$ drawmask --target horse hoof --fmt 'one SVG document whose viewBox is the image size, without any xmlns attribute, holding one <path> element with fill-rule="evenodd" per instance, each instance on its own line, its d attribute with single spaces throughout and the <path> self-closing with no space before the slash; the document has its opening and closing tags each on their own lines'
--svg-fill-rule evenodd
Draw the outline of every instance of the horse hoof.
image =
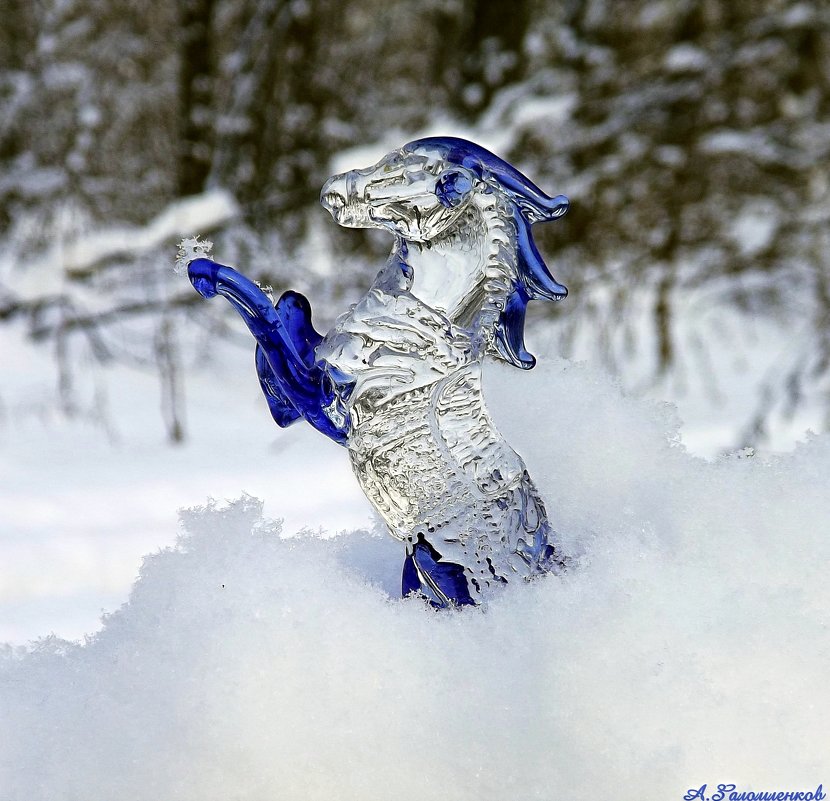
<svg viewBox="0 0 830 801">
<path fill-rule="evenodd" d="M 207 299 L 214 297 L 217 293 L 217 276 L 220 265 L 206 258 L 198 258 L 188 264 L 188 276 L 193 286 L 200 295 Z"/>
</svg>

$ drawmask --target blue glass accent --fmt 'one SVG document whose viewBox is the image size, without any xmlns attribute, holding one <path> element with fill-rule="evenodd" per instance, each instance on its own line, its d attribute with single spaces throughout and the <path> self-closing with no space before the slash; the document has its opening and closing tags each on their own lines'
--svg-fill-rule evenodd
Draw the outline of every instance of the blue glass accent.
<svg viewBox="0 0 830 801">
<path fill-rule="evenodd" d="M 517 231 L 517 245 L 519 276 L 519 284 L 510 296 L 496 326 L 496 343 L 503 358 L 520 369 L 531 369 L 535 364 L 535 358 L 524 347 L 524 325 L 527 302 L 536 298 L 557 301 L 567 297 L 567 288 L 556 281 L 548 270 L 534 242 L 530 228 L 536 222 L 554 220 L 564 215 L 569 207 L 569 200 L 563 195 L 550 197 L 514 167 L 483 147 L 463 139 L 452 137 L 428 137 L 411 142 L 403 147 L 403 151 L 414 152 L 422 148 L 438 148 L 447 161 L 466 168 L 482 180 L 497 182 L 504 192 L 514 200 L 516 207 L 514 215 Z"/>
<path fill-rule="evenodd" d="M 473 185 L 469 177 L 463 173 L 457 170 L 447 170 L 441 175 L 436 183 L 435 192 L 439 200 L 445 207 L 452 208 L 457 207 L 469 194 L 473 190 Z"/>
<path fill-rule="evenodd" d="M 496 181 L 502 189 L 511 195 L 522 209 L 529 222 L 546 221 L 555 219 L 565 214 L 570 206 L 567 197 L 560 195 L 550 197 L 513 166 L 488 150 L 470 141 L 455 137 L 439 137 L 417 139 L 403 146 L 403 152 L 414 152 L 420 149 L 431 148 L 439 148 L 446 161 L 465 167 L 484 180 L 490 179 Z"/>
<path fill-rule="evenodd" d="M 261 388 L 269 407 L 272 416 L 278 426 L 284 428 L 290 425 L 302 416 L 295 406 L 289 401 L 274 376 L 273 371 L 261 346 L 257 344 L 255 351 L 255 365 Z"/>
<path fill-rule="evenodd" d="M 218 294 L 228 299 L 240 315 L 257 342 L 256 365 L 261 385 L 275 422 L 284 427 L 303 417 L 314 427 L 333 440 L 344 445 L 348 443 L 349 419 L 344 409 L 339 409 L 337 417 L 342 416 L 343 422 L 338 425 L 327 410 L 338 405 L 337 384 L 345 384 L 344 377 L 339 371 L 333 376 L 327 374 L 326 366 L 315 362 L 314 350 L 323 337 L 312 327 L 310 305 L 305 297 L 295 292 L 286 292 L 275 305 L 257 285 L 232 268 L 203 258 L 189 262 L 188 275 L 194 288 L 206 299 Z"/>
<path fill-rule="evenodd" d="M 402 571 L 401 591 L 402 597 L 406 597 L 410 595 L 419 593 L 421 584 L 412 553 L 407 551 Z"/>
<path fill-rule="evenodd" d="M 518 285 L 510 294 L 495 329 L 495 340 L 499 352 L 506 361 L 523 369 L 532 369 L 536 363 L 535 357 L 527 351 L 524 341 L 524 328 L 527 305 L 529 298 L 523 285 Z"/>
<path fill-rule="evenodd" d="M 439 608 L 446 608 L 452 605 L 475 605 L 468 585 L 463 566 L 455 563 L 441 561 L 441 554 L 424 538 L 423 534 L 419 534 L 417 541 L 407 553 L 402 576 L 402 595 L 420 594 L 426 597 L 432 606 Z"/>
</svg>

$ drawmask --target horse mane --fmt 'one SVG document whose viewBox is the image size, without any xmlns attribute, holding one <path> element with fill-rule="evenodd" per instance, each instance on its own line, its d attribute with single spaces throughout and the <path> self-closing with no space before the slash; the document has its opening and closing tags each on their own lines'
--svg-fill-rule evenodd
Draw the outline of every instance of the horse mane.
<svg viewBox="0 0 830 801">
<path fill-rule="evenodd" d="M 514 167 L 488 150 L 467 140 L 454 137 L 428 137 L 411 142 L 401 148 L 406 152 L 428 149 L 438 150 L 445 161 L 468 169 L 491 188 L 509 200 L 516 231 L 517 278 L 495 326 L 495 342 L 500 355 L 511 364 L 522 369 L 531 369 L 537 360 L 526 350 L 524 342 L 524 329 L 527 304 L 532 299 L 560 300 L 567 296 L 567 288 L 556 281 L 549 271 L 534 242 L 531 227 L 535 223 L 557 219 L 568 211 L 569 200 L 563 195 L 550 197 Z"/>
</svg>

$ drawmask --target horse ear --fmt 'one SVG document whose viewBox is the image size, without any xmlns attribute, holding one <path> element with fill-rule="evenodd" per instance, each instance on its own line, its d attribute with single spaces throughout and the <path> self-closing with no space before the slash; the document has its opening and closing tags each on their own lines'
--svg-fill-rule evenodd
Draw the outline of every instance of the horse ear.
<svg viewBox="0 0 830 801">
<path fill-rule="evenodd" d="M 441 204 L 448 208 L 456 208 L 464 202 L 473 190 L 473 181 L 468 171 L 457 167 L 446 169 L 438 178 L 435 187 L 435 194 Z"/>
</svg>

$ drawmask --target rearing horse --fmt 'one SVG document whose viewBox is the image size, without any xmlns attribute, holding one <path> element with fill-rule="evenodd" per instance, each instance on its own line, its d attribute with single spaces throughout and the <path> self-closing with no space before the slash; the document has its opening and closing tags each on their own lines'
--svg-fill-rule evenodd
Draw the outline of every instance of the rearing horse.
<svg viewBox="0 0 830 801">
<path fill-rule="evenodd" d="M 529 578 L 562 565 L 542 501 L 523 462 L 497 431 L 484 407 L 480 366 L 487 355 L 526 370 L 536 363 L 523 344 L 526 303 L 533 298 L 560 300 L 568 291 L 550 275 L 533 241 L 530 225 L 562 216 L 569 206 L 565 196 L 549 197 L 508 163 L 476 144 L 449 136 L 416 140 L 393 152 L 371 167 L 332 177 L 322 189 L 321 202 L 340 226 L 388 228 L 396 236 L 391 256 L 364 297 L 337 320 L 325 337 L 313 330 L 309 303 L 300 293 L 286 292 L 274 306 L 258 286 L 231 269 L 201 257 L 190 262 L 188 272 L 194 287 L 206 298 L 220 293 L 234 305 L 257 340 L 256 367 L 275 422 L 285 427 L 301 417 L 347 448 L 358 482 L 392 534 L 406 544 L 402 594 L 420 593 L 437 607 L 479 603 L 492 589 L 519 577 Z"/>
</svg>

